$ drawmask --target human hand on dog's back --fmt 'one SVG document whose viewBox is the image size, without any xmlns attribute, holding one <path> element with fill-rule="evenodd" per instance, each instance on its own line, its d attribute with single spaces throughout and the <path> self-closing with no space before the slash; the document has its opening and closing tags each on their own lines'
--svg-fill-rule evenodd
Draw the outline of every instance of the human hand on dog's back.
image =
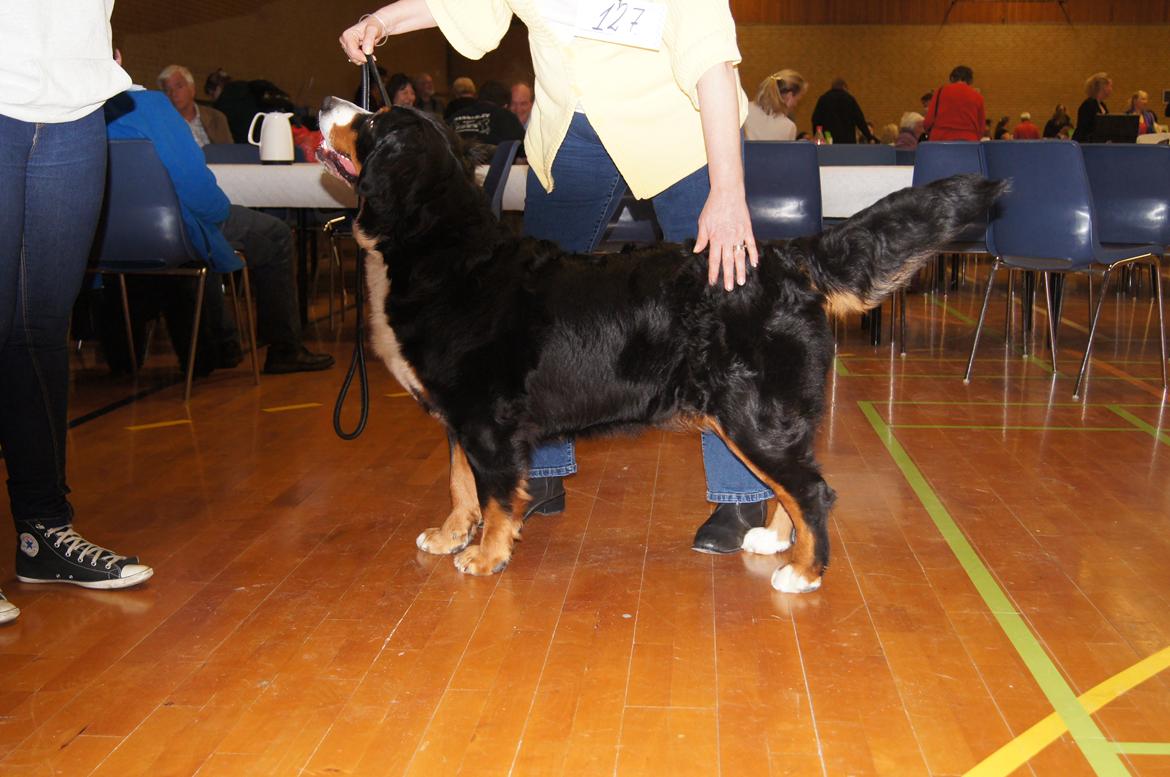
<svg viewBox="0 0 1170 777">
<path fill-rule="evenodd" d="M 722 273 L 724 288 L 728 291 L 746 282 L 746 261 L 750 260 L 753 267 L 759 262 L 745 195 L 737 106 L 737 83 L 734 70 L 730 63 L 722 63 L 709 68 L 697 83 L 701 119 L 708 160 L 710 192 L 699 217 L 695 253 L 709 247 L 708 284 L 715 285 Z"/>
<path fill-rule="evenodd" d="M 436 22 L 424 0 L 399 0 L 375 11 L 348 28 L 341 34 L 339 41 L 349 60 L 355 64 L 365 64 L 365 55 L 372 53 L 375 46 L 389 36 L 435 27 Z"/>
</svg>

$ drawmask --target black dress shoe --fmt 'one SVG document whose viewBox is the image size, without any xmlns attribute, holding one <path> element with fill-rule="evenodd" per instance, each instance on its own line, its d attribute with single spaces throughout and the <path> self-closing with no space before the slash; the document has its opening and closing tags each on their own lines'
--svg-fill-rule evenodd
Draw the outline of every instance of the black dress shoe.
<svg viewBox="0 0 1170 777">
<path fill-rule="evenodd" d="M 721 503 L 697 532 L 692 545 L 692 549 L 699 552 L 715 554 L 727 554 L 737 552 L 741 550 L 744 537 L 750 529 L 765 526 L 767 518 L 767 501 L 748 503 Z"/>
<path fill-rule="evenodd" d="M 549 515 L 557 514 L 563 511 L 565 506 L 565 491 L 562 478 L 558 476 L 552 477 L 530 479 L 527 487 L 531 500 L 524 515 L 524 519 L 528 519 L 532 514 Z"/>
<path fill-rule="evenodd" d="M 298 372 L 326 370 L 334 364 L 334 358 L 328 354 L 318 354 L 312 353 L 302 346 L 292 351 L 277 349 L 270 345 L 263 372 L 267 374 L 284 374 Z"/>
</svg>

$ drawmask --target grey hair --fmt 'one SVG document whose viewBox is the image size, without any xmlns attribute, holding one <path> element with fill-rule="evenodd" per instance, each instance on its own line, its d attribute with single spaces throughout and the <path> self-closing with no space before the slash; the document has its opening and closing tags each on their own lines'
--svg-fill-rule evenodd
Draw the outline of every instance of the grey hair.
<svg viewBox="0 0 1170 777">
<path fill-rule="evenodd" d="M 181 65 L 173 64 L 164 68 L 159 74 L 156 81 L 161 89 L 165 81 L 177 72 L 181 74 L 190 86 L 194 87 L 195 81 L 192 72 L 186 67 Z"/>
</svg>

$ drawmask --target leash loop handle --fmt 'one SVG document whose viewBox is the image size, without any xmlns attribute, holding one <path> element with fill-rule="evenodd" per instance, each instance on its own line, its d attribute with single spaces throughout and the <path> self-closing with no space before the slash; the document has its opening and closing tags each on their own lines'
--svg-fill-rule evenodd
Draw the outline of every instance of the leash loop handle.
<svg viewBox="0 0 1170 777">
<path fill-rule="evenodd" d="M 369 385 L 365 354 L 365 320 L 364 311 L 365 251 L 359 247 L 357 254 L 357 291 L 355 305 L 355 344 L 349 367 L 335 403 L 333 418 L 334 431 L 342 440 L 352 440 L 361 435 L 367 424 L 369 413 Z M 370 106 L 370 80 L 377 82 L 384 105 L 389 106 L 390 102 L 384 85 L 378 75 L 374 57 L 368 54 L 362 72 L 360 94 L 361 107 L 368 111 Z M 346 431 L 342 425 L 341 414 L 355 375 L 359 382 L 360 406 L 359 418 L 353 431 Z M 359 199 L 359 211 L 362 205 Z"/>
</svg>

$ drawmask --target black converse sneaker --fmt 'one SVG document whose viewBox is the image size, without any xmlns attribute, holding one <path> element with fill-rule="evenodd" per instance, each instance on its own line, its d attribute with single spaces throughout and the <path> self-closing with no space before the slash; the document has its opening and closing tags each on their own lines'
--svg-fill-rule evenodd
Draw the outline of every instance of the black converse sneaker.
<svg viewBox="0 0 1170 777">
<path fill-rule="evenodd" d="M 154 574 L 152 568 L 139 563 L 137 557 L 122 556 L 87 541 L 70 527 L 47 528 L 38 521 L 20 526 L 16 564 L 17 579 L 27 583 L 68 583 L 92 589 L 118 589 L 133 586 L 146 581 Z"/>
<path fill-rule="evenodd" d="M 20 610 L 14 605 L 7 601 L 2 591 L 0 591 L 0 625 L 13 620 L 19 615 Z"/>
</svg>

